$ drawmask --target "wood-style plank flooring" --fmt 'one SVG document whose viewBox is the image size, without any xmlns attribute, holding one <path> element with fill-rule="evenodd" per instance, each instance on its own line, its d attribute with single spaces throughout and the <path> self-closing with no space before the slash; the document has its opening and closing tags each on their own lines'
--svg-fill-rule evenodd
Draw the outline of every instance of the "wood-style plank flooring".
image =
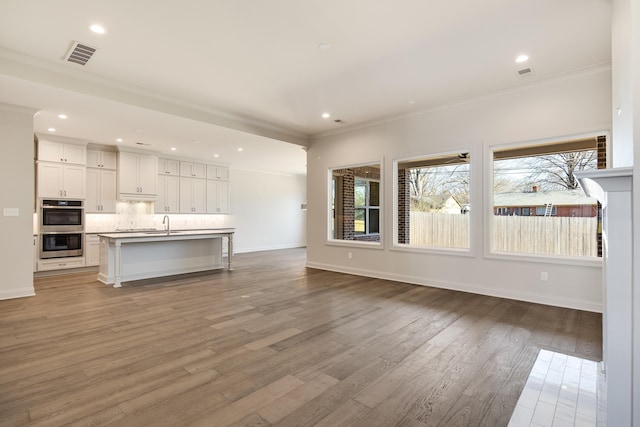
<svg viewBox="0 0 640 427">
<path fill-rule="evenodd" d="M 304 268 L 304 248 L 236 255 L 234 272 L 220 271 L 126 284 L 118 290 L 95 281 L 96 272 L 36 278 L 36 297 L 0 301 L 0 425 L 237 426 L 506 426 L 540 348 L 596 360 L 601 358 L 601 315 L 592 313 Z"/>
</svg>

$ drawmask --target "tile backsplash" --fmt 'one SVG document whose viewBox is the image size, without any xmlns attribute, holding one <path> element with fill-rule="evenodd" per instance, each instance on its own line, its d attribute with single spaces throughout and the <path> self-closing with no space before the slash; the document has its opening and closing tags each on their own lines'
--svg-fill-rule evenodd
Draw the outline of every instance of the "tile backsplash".
<svg viewBox="0 0 640 427">
<path fill-rule="evenodd" d="M 90 233 L 110 232 L 119 229 L 163 229 L 163 222 L 164 214 L 154 214 L 154 202 L 118 202 L 116 206 L 116 214 L 86 214 L 86 223 L 85 232 Z M 230 223 L 229 215 L 197 214 L 169 214 L 172 229 L 186 229 L 219 228 L 231 227 Z"/>
</svg>

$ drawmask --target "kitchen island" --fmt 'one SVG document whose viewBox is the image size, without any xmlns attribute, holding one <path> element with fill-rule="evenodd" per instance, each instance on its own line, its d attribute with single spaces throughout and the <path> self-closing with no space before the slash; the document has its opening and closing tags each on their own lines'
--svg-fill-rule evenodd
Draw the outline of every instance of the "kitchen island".
<svg viewBox="0 0 640 427">
<path fill-rule="evenodd" d="M 223 229 L 166 231 L 150 231 L 126 233 L 111 233 L 99 234 L 100 244 L 100 262 L 98 280 L 115 287 L 121 287 L 122 282 L 180 274 L 224 268 L 222 242 L 227 237 L 227 269 L 232 271 L 233 239 L 234 229 Z"/>
</svg>

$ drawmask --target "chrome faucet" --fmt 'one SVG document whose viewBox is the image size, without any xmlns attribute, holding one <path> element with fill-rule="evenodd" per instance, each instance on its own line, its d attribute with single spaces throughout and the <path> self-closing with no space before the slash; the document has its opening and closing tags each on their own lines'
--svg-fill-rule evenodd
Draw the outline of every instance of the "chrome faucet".
<svg viewBox="0 0 640 427">
<path fill-rule="evenodd" d="M 165 232 L 166 230 L 167 234 L 170 234 L 170 220 L 168 215 L 165 215 L 163 219 L 163 220 L 162 224 L 164 225 L 166 220 Z"/>
</svg>

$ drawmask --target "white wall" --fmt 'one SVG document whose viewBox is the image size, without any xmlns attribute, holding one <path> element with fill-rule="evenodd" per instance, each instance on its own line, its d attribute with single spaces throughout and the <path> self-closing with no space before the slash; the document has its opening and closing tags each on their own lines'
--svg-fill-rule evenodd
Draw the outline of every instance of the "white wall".
<svg viewBox="0 0 640 427">
<path fill-rule="evenodd" d="M 34 172 L 33 115 L 37 111 L 0 103 L 0 138 L 2 150 L 0 173 L 0 209 L 0 234 L 4 240 L 0 248 L 0 272 L 2 276 L 0 283 L 0 299 L 13 298 L 34 295 L 33 276 L 33 242 L 32 238 L 34 199 Z M 18 216 L 6 216 L 5 209 L 18 209 Z M 19 183 L 18 187 L 10 183 Z"/>
<path fill-rule="evenodd" d="M 236 231 L 234 238 L 234 250 L 237 253 L 298 247 L 306 246 L 306 210 L 301 210 L 301 204 L 306 203 L 306 177 L 302 175 L 281 175 L 234 169 L 230 170 L 231 212 L 226 226 L 235 227 Z"/>
<path fill-rule="evenodd" d="M 486 166 L 489 148 L 493 145 L 562 137 L 609 130 L 611 125 L 611 73 L 606 66 L 569 78 L 537 83 L 528 88 L 362 128 L 317 138 L 311 142 L 308 152 L 307 191 L 308 195 L 307 266 L 417 283 L 549 304 L 598 311 L 602 310 L 602 284 L 600 263 L 568 264 L 546 259 L 536 261 L 521 258 L 499 259 L 491 257 L 483 241 L 489 238 L 487 228 L 491 214 L 490 200 L 483 188 L 483 181 L 487 185 Z M 467 256 L 399 251 L 392 249 L 392 165 L 394 159 L 450 151 L 470 151 L 472 176 L 472 249 Z M 327 245 L 327 170 L 332 167 L 383 160 L 383 249 Z M 548 272 L 548 282 L 540 282 L 541 271 Z"/>
</svg>

